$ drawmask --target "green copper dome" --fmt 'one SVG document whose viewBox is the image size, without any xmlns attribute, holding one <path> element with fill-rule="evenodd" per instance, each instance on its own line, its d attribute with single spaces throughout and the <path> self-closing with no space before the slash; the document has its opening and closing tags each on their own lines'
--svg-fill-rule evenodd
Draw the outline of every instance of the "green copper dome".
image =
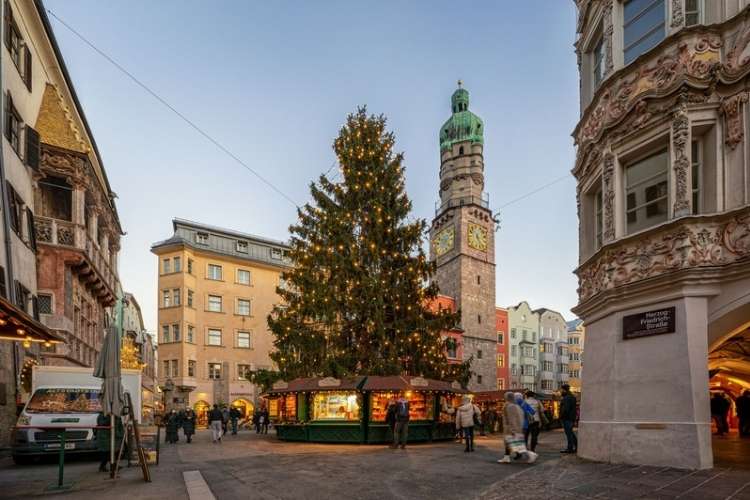
<svg viewBox="0 0 750 500">
<path fill-rule="evenodd" d="M 461 142 L 469 141 L 475 143 L 483 144 L 483 123 L 480 118 L 468 110 L 469 100 L 469 94 L 467 90 L 461 87 L 461 83 L 459 80 L 459 87 L 453 94 L 451 100 L 453 114 L 445 123 L 441 128 L 439 136 L 441 152 L 451 149 L 454 144 Z"/>
</svg>

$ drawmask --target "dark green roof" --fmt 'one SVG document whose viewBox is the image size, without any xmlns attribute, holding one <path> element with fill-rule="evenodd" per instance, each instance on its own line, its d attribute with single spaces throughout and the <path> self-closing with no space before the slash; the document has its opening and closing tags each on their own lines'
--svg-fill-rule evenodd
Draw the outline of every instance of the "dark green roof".
<svg viewBox="0 0 750 500">
<path fill-rule="evenodd" d="M 469 94 L 467 90 L 462 88 L 459 81 L 459 87 L 453 94 L 451 99 L 452 107 L 452 115 L 441 128 L 439 135 L 441 152 L 447 150 L 451 149 L 454 144 L 461 142 L 469 141 L 473 143 L 483 144 L 483 123 L 480 118 L 468 110 L 469 100 Z"/>
</svg>

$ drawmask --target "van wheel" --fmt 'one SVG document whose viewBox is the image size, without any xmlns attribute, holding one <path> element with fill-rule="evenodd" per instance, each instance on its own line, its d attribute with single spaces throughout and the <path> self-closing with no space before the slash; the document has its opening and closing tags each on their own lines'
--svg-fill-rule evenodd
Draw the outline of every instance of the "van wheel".
<svg viewBox="0 0 750 500">
<path fill-rule="evenodd" d="M 12 455 L 12 458 L 15 464 L 20 465 L 27 465 L 32 463 L 33 461 L 33 457 L 26 456 L 22 455 Z"/>
</svg>

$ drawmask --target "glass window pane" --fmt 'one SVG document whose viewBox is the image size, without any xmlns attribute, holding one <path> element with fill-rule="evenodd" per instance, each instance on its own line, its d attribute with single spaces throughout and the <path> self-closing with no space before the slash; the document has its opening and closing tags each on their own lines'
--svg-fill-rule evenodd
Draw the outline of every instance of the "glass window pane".
<svg viewBox="0 0 750 500">
<path fill-rule="evenodd" d="M 655 4 L 663 4 L 663 0 L 630 0 L 625 2 L 624 7 L 624 23 L 627 24 L 631 22 L 636 17 L 647 10 L 655 8 Z"/>
<path fill-rule="evenodd" d="M 628 234 L 654 225 L 667 220 L 668 210 L 668 187 L 667 180 L 668 152 L 665 150 L 626 167 L 626 215 Z"/>
<path fill-rule="evenodd" d="M 625 50 L 625 63 L 627 64 L 660 42 L 665 36 L 665 8 L 663 0 L 648 3 L 644 1 L 632 0 L 625 5 L 626 13 L 633 3 L 646 9 L 637 9 L 630 18 L 626 15 L 623 38 Z"/>
</svg>

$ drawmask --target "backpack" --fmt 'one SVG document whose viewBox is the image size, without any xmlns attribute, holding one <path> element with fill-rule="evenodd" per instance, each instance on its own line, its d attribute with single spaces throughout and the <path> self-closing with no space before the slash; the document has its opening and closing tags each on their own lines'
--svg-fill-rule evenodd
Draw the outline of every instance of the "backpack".
<svg viewBox="0 0 750 500">
<path fill-rule="evenodd" d="M 401 401 L 397 402 L 397 407 L 396 414 L 399 420 L 404 420 L 409 417 L 408 403 Z"/>
</svg>

